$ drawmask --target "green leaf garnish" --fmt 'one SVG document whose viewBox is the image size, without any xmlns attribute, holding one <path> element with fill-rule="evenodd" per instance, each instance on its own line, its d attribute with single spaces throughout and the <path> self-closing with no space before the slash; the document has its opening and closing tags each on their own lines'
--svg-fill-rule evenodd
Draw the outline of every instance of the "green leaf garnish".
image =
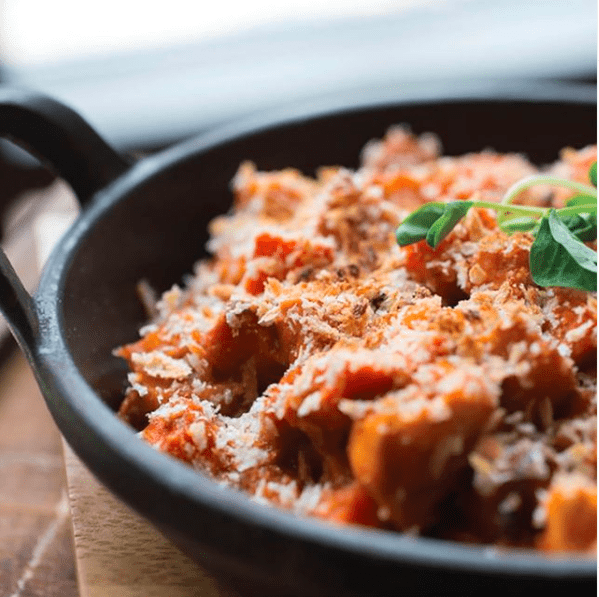
<svg viewBox="0 0 599 597">
<path fill-rule="evenodd" d="M 421 207 L 408 216 L 396 230 L 396 237 L 397 243 L 401 246 L 409 245 L 419 241 L 425 239 L 431 226 L 440 218 L 444 211 L 444 204 L 440 203 L 430 202 Z"/>
<path fill-rule="evenodd" d="M 452 231 L 455 226 L 466 214 L 473 204 L 473 201 L 454 201 L 444 205 L 444 209 L 441 215 L 430 227 L 426 236 L 426 241 L 432 248 L 436 248 L 443 239 Z"/>
<path fill-rule="evenodd" d="M 561 220 L 565 224 L 569 231 L 573 233 L 580 241 L 585 242 L 591 241 L 597 239 L 597 222 L 596 213 L 584 213 L 565 216 L 561 216 Z M 559 212 L 556 213 L 560 216 Z"/>
<path fill-rule="evenodd" d="M 541 286 L 555 286 L 573 288 L 589 291 L 597 291 L 597 253 L 585 245 L 574 235 L 557 215 L 555 210 L 551 210 L 548 216 L 543 216 L 536 238 L 530 250 L 530 270 L 533 281 Z"/>
<path fill-rule="evenodd" d="M 566 203 L 567 206 L 588 205 L 592 205 L 597 203 L 597 197 L 589 195 L 581 194 L 577 194 L 568 200 Z"/>
<path fill-rule="evenodd" d="M 594 186 L 543 175 L 529 177 L 515 184 L 508 190 L 501 203 L 482 201 L 452 201 L 446 204 L 435 202 L 427 203 L 408 216 L 395 231 L 399 246 L 405 246 L 425 239 L 433 249 L 448 235 L 472 207 L 492 209 L 498 213 L 497 221 L 500 228 L 509 235 L 518 232 L 530 233 L 535 237 L 530 254 L 530 267 L 532 279 L 541 286 L 559 286 L 596 291 L 597 253 L 582 243 L 597 240 L 597 162 L 589 169 L 589 180 Z M 565 187 L 577 191 L 576 195 L 566 202 L 565 207 L 558 209 L 519 205 L 514 205 L 510 203 L 519 193 L 536 184 L 548 184 Z"/>
<path fill-rule="evenodd" d="M 504 220 L 501 226 L 501 229 L 508 234 L 512 234 L 516 232 L 533 232 L 539 223 L 538 219 L 525 216 L 513 217 L 508 220 Z"/>
</svg>

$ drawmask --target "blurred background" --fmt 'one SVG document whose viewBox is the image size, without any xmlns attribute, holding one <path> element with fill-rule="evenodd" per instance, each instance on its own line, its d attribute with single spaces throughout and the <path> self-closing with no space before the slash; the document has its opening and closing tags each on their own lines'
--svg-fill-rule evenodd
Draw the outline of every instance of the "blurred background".
<svg viewBox="0 0 599 597">
<path fill-rule="evenodd" d="M 356 101 L 414 93 L 422 85 L 450 86 L 456 81 L 484 79 L 499 82 L 511 78 L 595 81 L 597 62 L 597 0 L 297 0 L 171 0 L 157 4 L 139 0 L 105 0 L 91 3 L 74 0 L 0 0 L 0 80 L 40 89 L 63 100 L 83 114 L 111 143 L 123 149 L 162 146 L 220 123 L 284 103 L 340 94 Z"/>
</svg>

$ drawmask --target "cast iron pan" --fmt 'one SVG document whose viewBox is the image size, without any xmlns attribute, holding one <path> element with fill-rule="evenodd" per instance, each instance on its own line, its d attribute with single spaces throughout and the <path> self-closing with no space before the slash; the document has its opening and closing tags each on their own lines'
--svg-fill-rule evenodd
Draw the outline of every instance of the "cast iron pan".
<svg viewBox="0 0 599 597">
<path fill-rule="evenodd" d="M 562 556 L 548 557 L 525 550 L 499 550 L 357 528 L 342 528 L 256 504 L 143 443 L 114 413 L 121 398 L 125 372 L 122 363 L 111 355 L 112 348 L 134 339 L 145 318 L 134 288 L 142 277 L 161 291 L 178 281 L 204 253 L 207 221 L 230 207 L 229 183 L 241 160 L 252 159 L 261 170 L 295 166 L 308 173 L 325 163 L 356 167 L 360 148 L 371 138 L 380 137 L 389 125 L 408 122 L 415 132 L 434 131 L 440 135 L 448 155 L 490 147 L 500 151 L 521 151 L 540 164 L 555 161 L 559 148 L 596 142 L 596 89 L 509 85 L 503 81 L 500 88 L 488 86 L 422 94 L 421 100 L 398 100 L 392 105 L 361 105 L 353 98 L 331 98 L 330 102 L 295 108 L 229 126 L 131 165 L 117 154 L 71 110 L 47 98 L 26 91 L 0 90 L 0 133 L 27 144 L 72 185 L 84 210 L 49 259 L 34 297 L 27 296 L 3 254 L 1 258 L 0 305 L 33 368 L 52 415 L 65 438 L 94 474 L 113 492 L 147 518 L 187 554 L 245 595 L 342 596 L 436 594 L 469 594 L 493 587 L 515 595 L 543 589 L 592 590 L 596 587 L 596 559 Z"/>
</svg>

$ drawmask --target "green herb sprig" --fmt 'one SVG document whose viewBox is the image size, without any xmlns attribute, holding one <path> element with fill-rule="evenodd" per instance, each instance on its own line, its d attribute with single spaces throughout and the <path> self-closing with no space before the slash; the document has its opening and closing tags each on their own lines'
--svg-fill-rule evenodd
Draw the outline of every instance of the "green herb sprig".
<svg viewBox="0 0 599 597">
<path fill-rule="evenodd" d="M 597 164 L 595 161 L 589 171 L 589 185 L 545 175 L 531 176 L 518 182 L 508 189 L 501 203 L 474 200 L 427 203 L 408 216 L 396 230 L 396 240 L 401 247 L 423 240 L 435 249 L 472 207 L 496 210 L 499 227 L 508 234 L 519 232 L 530 232 L 535 238 L 530 251 L 529 266 L 533 281 L 540 286 L 558 286 L 590 291 L 597 291 L 597 253 L 583 243 L 597 239 Z M 574 190 L 577 194 L 570 199 L 563 208 L 557 209 L 511 204 L 512 200 L 526 189 L 539 184 L 558 186 Z"/>
</svg>

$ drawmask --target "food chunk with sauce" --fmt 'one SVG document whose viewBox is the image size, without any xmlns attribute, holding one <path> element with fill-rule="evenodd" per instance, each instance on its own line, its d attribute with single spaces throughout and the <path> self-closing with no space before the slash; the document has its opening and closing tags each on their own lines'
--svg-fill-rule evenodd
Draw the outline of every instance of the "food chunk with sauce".
<svg viewBox="0 0 599 597">
<path fill-rule="evenodd" d="M 223 484 L 247 493 L 252 500 L 341 524 L 354 524 L 467 542 L 586 553 L 596 551 L 596 295 L 576 290 L 536 286 L 527 267 L 532 237 L 525 233 L 502 233 L 491 210 L 473 209 L 434 250 L 423 241 L 400 249 L 395 241 L 394 230 L 410 212 L 429 201 L 450 201 L 475 197 L 497 202 L 512 183 L 539 170 L 522 155 L 485 151 L 459 156 L 442 156 L 440 142 L 433 134 L 415 135 L 406 127 L 395 127 L 381 140 L 366 145 L 358 171 L 327 165 L 312 179 L 293 169 L 262 173 L 251 163 L 242 164 L 232 184 L 235 200 L 232 211 L 212 221 L 208 246 L 211 257 L 198 263 L 184 288 L 175 286 L 150 305 L 149 319 L 138 340 L 114 351 L 129 362 L 130 374 L 120 413 L 146 441 Z M 565 149 L 549 171 L 583 182 L 597 148 Z M 518 198 L 524 203 L 560 207 L 570 198 L 567 191 L 541 187 L 529 189 Z"/>
</svg>

